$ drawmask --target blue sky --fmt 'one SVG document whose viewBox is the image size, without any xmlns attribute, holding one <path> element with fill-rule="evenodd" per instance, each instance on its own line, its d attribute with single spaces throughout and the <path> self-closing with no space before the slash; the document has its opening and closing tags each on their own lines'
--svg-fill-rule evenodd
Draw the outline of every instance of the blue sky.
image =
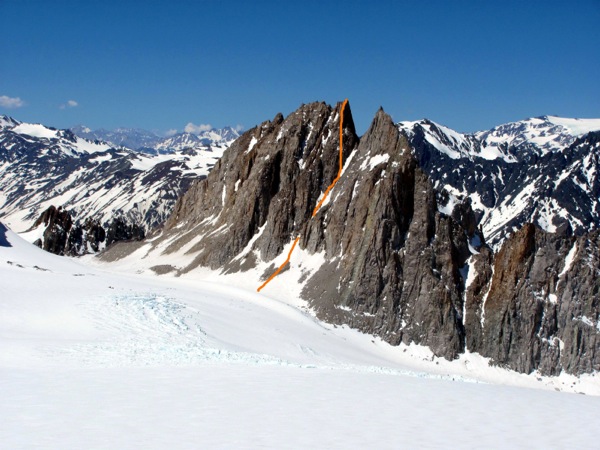
<svg viewBox="0 0 600 450">
<path fill-rule="evenodd" d="M 369 1 L 320 2 L 214 1 L 60 1 L 0 0 L 0 112 L 24 120 L 64 128 L 83 123 L 93 128 L 138 127 L 163 132 L 172 129 L 182 130 L 188 123 L 251 127 L 280 113 L 288 114 L 304 103 L 322 99 L 331 104 L 348 97 L 359 133 L 365 131 L 380 105 L 397 121 L 426 117 L 460 131 L 473 131 L 528 117 L 549 114 L 571 117 L 600 117 L 600 1 L 529 1 L 509 2 L 477 1 Z"/>
</svg>

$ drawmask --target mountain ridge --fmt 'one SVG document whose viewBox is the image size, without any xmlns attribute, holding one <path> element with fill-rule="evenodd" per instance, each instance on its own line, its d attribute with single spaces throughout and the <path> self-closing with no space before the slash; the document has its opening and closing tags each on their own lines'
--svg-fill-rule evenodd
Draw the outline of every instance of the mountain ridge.
<svg viewBox="0 0 600 450">
<path fill-rule="evenodd" d="M 284 119 L 281 114 L 243 134 L 224 154 L 206 180 L 196 181 L 178 202 L 164 228 L 152 238 L 134 246 L 118 243 L 100 257 L 107 262 L 135 258 L 137 270 L 187 277 L 204 266 L 228 274 L 242 272 L 260 281 L 266 279 L 289 251 L 293 235 L 301 238 L 290 264 L 265 290 L 283 283 L 302 285 L 301 295 L 320 319 L 336 324 L 346 324 L 395 344 L 412 342 L 428 346 L 435 355 L 453 359 L 468 350 L 491 358 L 493 363 L 527 373 L 538 370 L 545 374 L 594 372 L 600 369 L 599 309 L 590 293 L 600 289 L 596 236 L 594 232 L 573 236 L 567 227 L 550 234 L 529 223 L 508 230 L 498 252 L 489 247 L 470 201 L 457 201 L 451 208 L 419 157 L 418 142 L 380 109 L 366 134 L 359 138 L 354 129 L 349 106 L 344 116 L 343 175 L 313 220 L 308 216 L 337 172 L 339 108 L 319 103 L 304 105 Z M 596 135 L 592 132 L 577 141 L 585 144 Z M 569 264 L 565 262 L 574 242 L 578 242 Z M 553 157 L 545 154 L 531 156 L 542 159 Z M 510 283 L 505 280 L 518 280 L 515 289 Z"/>
<path fill-rule="evenodd" d="M 397 125 L 408 134 L 420 165 L 433 180 L 437 190 L 444 193 L 442 204 L 450 205 L 469 200 L 490 243 L 498 250 L 507 234 L 529 221 L 550 232 L 567 226 L 579 234 L 597 228 L 600 223 L 599 187 L 597 178 L 589 175 L 600 169 L 596 150 L 600 124 L 600 120 L 592 119 L 585 121 L 587 128 L 580 126 L 576 133 L 563 127 L 555 124 L 545 119 L 536 118 L 499 126 L 489 131 L 472 134 L 461 134 L 429 121 L 401 122 Z M 554 122 L 577 123 L 576 119 L 553 118 Z M 498 138 L 498 130 L 502 130 L 508 137 Z"/>
<path fill-rule="evenodd" d="M 29 230 L 36 220 L 51 207 L 68 210 L 73 223 L 78 222 L 82 225 L 89 220 L 108 230 L 115 219 L 121 220 L 126 227 L 141 227 L 146 231 L 162 224 L 167 217 L 177 198 L 194 179 L 205 176 L 229 144 L 223 141 L 212 142 L 208 145 L 200 143 L 195 148 L 175 149 L 165 153 L 148 154 L 121 147 L 115 148 L 101 141 L 91 141 L 77 136 L 69 130 L 59 130 L 38 124 L 28 124 L 2 115 L 0 119 L 0 215 L 15 231 L 22 232 Z M 30 230 L 29 241 L 43 239 L 44 230 Z"/>
<path fill-rule="evenodd" d="M 512 124 L 503 142 L 494 130 L 482 137 L 462 135 L 431 121 L 397 124 L 380 108 L 364 136 L 356 135 L 349 104 L 344 111 L 342 176 L 313 220 L 311 212 L 339 171 L 339 104 L 333 107 L 321 102 L 303 105 L 285 118 L 280 114 L 245 132 L 228 147 L 205 179 L 191 178 L 185 195 L 174 194 L 172 211 L 163 226 L 144 241 L 114 244 L 100 255 L 103 261 L 135 260 L 136 271 L 189 277 L 205 267 L 227 274 L 245 273 L 258 285 L 273 272 L 292 245 L 292 236 L 301 236 L 294 258 L 266 290 L 285 284 L 298 286 L 300 295 L 320 319 L 336 324 L 346 324 L 396 345 L 415 343 L 428 346 L 436 355 L 452 360 L 467 351 L 479 353 L 498 365 L 527 373 L 588 373 L 600 370 L 600 313 L 594 293 L 600 291 L 600 258 L 598 254 L 599 188 L 597 164 L 600 132 L 567 132 L 555 137 L 556 121 L 573 125 L 570 119 L 548 117 Z M 125 170 L 142 170 L 152 156 L 120 149 L 91 152 L 72 147 L 81 139 L 66 131 L 26 126 L 27 136 L 11 131 L 9 124 L 2 132 L 3 167 L 11 167 L 15 155 L 29 155 L 29 169 L 35 168 L 41 156 L 55 158 L 49 168 L 69 168 L 75 158 L 106 158 L 114 185 L 130 176 Z M 149 178 L 156 181 L 173 171 L 167 165 Z M 62 214 L 60 208 L 48 216 L 50 221 Z M 31 192 L 13 192 L 17 197 Z M 513 136 L 530 136 L 523 141 Z"/>
<path fill-rule="evenodd" d="M 117 128 L 113 130 L 99 129 L 93 130 L 83 125 L 79 125 L 70 129 L 76 135 L 91 140 L 99 140 L 116 147 L 123 146 L 131 149 L 150 153 L 155 152 L 170 153 L 187 149 L 197 149 L 213 145 L 220 145 L 231 142 L 241 135 L 234 127 L 227 126 L 219 129 L 215 128 L 195 133 L 187 132 L 180 132 L 167 136 L 161 136 L 156 133 L 142 129 L 134 128 Z"/>
</svg>

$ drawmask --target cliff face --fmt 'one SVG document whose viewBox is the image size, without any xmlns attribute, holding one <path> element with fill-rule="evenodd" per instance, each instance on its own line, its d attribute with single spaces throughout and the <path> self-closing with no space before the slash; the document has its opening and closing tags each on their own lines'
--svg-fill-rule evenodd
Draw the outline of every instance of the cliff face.
<svg viewBox="0 0 600 450">
<path fill-rule="evenodd" d="M 161 256 L 160 273 L 174 270 L 183 275 L 203 265 L 226 272 L 243 272 L 262 267 L 247 274 L 265 280 L 275 269 L 274 259 L 284 254 L 297 236 L 301 253 L 322 255 L 324 263 L 314 272 L 305 272 L 299 267 L 287 266 L 303 284 L 302 295 L 322 320 L 348 325 L 379 336 L 393 344 L 413 342 L 429 346 L 436 355 L 451 359 L 467 350 L 492 358 L 493 362 L 525 373 L 538 369 L 546 374 L 588 372 L 599 369 L 598 233 L 577 238 L 548 234 L 528 224 L 508 239 L 496 257 L 486 244 L 468 200 L 450 209 L 438 205 L 439 194 L 416 161 L 407 135 L 380 109 L 363 138 L 357 138 L 349 105 L 343 110 L 343 174 L 313 218 L 313 210 L 339 171 L 339 130 L 341 103 L 334 108 L 319 102 L 303 106 L 285 119 L 279 115 L 244 134 L 230 147 L 205 180 L 197 181 L 179 201 L 161 233 L 150 238 L 145 245 Z M 114 259 L 124 252 L 117 245 L 105 257 Z M 187 257 L 185 265 L 169 265 L 178 255 Z"/>
<path fill-rule="evenodd" d="M 306 284 L 303 293 L 322 319 L 336 323 L 346 323 L 367 332 L 376 334 L 393 344 L 415 342 L 427 345 L 438 355 L 452 358 L 464 350 L 463 303 L 462 295 L 463 283 L 460 272 L 470 254 L 468 246 L 469 236 L 457 221 L 438 212 L 435 192 L 426 176 L 416 165 L 405 135 L 400 133 L 388 115 L 380 110 L 344 170 L 344 175 L 336 187 L 330 203 L 319 211 L 315 221 L 310 223 L 300 243 L 313 253 L 324 248 L 327 262 Z"/>
<path fill-rule="evenodd" d="M 254 267 L 257 257 L 265 261 L 274 259 L 294 237 L 304 233 L 319 198 L 336 177 L 339 167 L 339 103 L 335 109 L 323 103 L 314 103 L 302 107 L 285 119 L 280 115 L 247 132 L 230 147 L 205 180 L 195 183 L 177 203 L 174 212 L 165 225 L 165 234 L 174 233 L 177 237 L 166 250 L 167 254 L 176 251 L 197 236 L 206 236 L 196 245 L 191 247 L 188 252 L 197 253 L 196 260 L 183 271 L 188 271 L 198 266 L 206 266 L 233 271 Z M 344 112 L 344 162 L 358 144 L 349 105 Z M 234 261 L 252 240 L 252 251 Z"/>
<path fill-rule="evenodd" d="M 468 349 L 489 357 L 497 364 L 506 366 L 518 371 L 528 373 L 537 369 L 546 374 L 558 374 L 562 370 L 576 374 L 600 370 L 600 327 L 598 320 L 600 316 L 600 279 L 598 247 L 600 243 L 598 232 L 577 238 L 563 234 L 549 234 L 527 223 L 523 228 L 509 238 L 495 257 L 493 271 L 487 294 L 472 302 L 473 320 L 467 323 L 467 334 L 475 337 L 468 340 Z M 490 273 L 488 261 L 487 266 L 481 273 Z"/>
</svg>

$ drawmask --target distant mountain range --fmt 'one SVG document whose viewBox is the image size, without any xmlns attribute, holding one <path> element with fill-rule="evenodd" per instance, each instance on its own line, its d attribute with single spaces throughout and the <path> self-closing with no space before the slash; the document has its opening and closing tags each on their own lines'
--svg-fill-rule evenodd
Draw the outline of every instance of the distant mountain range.
<svg viewBox="0 0 600 450">
<path fill-rule="evenodd" d="M 118 128 L 114 130 L 97 129 L 96 131 L 82 125 L 70 129 L 77 136 L 93 141 L 102 141 L 113 147 L 125 147 L 151 154 L 162 153 L 170 153 L 190 149 L 202 149 L 211 146 L 221 146 L 231 142 L 239 136 L 239 132 L 230 127 L 219 129 L 215 128 L 195 134 L 185 132 L 166 137 L 162 137 L 152 132 L 143 129 L 125 128 Z"/>
<path fill-rule="evenodd" d="M 161 224 L 168 217 L 176 200 L 192 182 L 205 176 L 230 144 L 236 133 L 232 131 L 214 130 L 201 137 L 185 133 L 169 138 L 145 143 L 154 145 L 153 150 L 143 152 L 125 147 L 115 143 L 89 139 L 76 135 L 72 130 L 60 130 L 39 124 L 23 123 L 11 117 L 0 116 L 0 217 L 16 231 L 27 231 L 41 215 L 51 207 L 67 209 L 74 224 L 92 223 L 107 230 L 115 220 L 120 221 L 115 227 L 139 227 L 146 231 Z M 45 226 L 32 231 L 29 240 L 43 239 L 49 223 L 46 219 Z M 48 214 L 51 224 L 62 215 Z M 84 245 L 69 254 L 89 251 Z M 52 246 L 61 254 L 64 249 L 64 245 Z M 105 242 L 91 247 L 96 250 L 104 247 Z M 65 246 L 69 235 L 68 231 L 63 239 Z M 133 135 L 137 136 L 142 133 L 134 130 Z M 132 233 L 120 233 L 127 237 Z M 128 134 L 122 130 L 120 136 Z"/>
</svg>

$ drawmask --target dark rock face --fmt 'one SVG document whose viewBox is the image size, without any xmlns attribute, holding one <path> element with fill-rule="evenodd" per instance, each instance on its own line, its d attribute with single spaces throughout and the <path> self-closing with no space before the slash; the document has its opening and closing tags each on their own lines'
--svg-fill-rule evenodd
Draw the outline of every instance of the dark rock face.
<svg viewBox="0 0 600 450">
<path fill-rule="evenodd" d="M 110 224 L 106 232 L 106 244 L 107 246 L 117 241 L 137 240 L 141 240 L 146 236 L 143 228 L 136 224 L 128 224 L 123 218 L 114 218 Z"/>
<path fill-rule="evenodd" d="M 32 228 L 36 228 L 42 225 L 45 227 L 42 239 L 38 239 L 34 244 L 45 250 L 58 255 L 78 256 L 88 253 L 95 253 L 116 241 L 141 240 L 145 237 L 144 228 L 136 224 L 129 224 L 124 218 L 114 218 L 110 223 L 103 226 L 97 221 L 87 217 L 82 223 L 73 220 L 71 212 L 60 207 L 50 206 L 35 222 Z"/>
<path fill-rule="evenodd" d="M 509 238 L 496 256 L 486 244 L 470 201 L 458 203 L 449 212 L 442 192 L 437 191 L 417 160 L 409 137 L 380 109 L 364 137 L 356 136 L 349 106 L 343 112 L 343 174 L 314 218 L 313 209 L 339 170 L 339 104 L 334 109 L 322 103 L 304 105 L 285 119 L 279 115 L 244 134 L 230 147 L 205 180 L 196 181 L 176 205 L 161 234 L 148 243 L 163 256 L 164 264 L 152 268 L 157 273 L 168 272 L 186 273 L 202 265 L 228 272 L 246 271 L 281 255 L 298 236 L 300 251 L 322 255 L 324 263 L 313 273 L 288 266 L 303 283 L 302 295 L 322 320 L 351 326 L 395 344 L 413 342 L 429 346 L 436 355 L 451 359 L 468 349 L 491 358 L 493 362 L 523 372 L 538 370 L 546 374 L 591 372 L 600 368 L 599 333 L 600 258 L 598 232 L 576 237 L 569 235 L 566 227 L 561 234 L 548 234 L 529 224 Z M 190 256 L 191 263 L 183 267 L 171 265 L 168 256 L 179 252 Z M 122 258 L 127 252 L 117 245 L 105 253 L 107 260 Z M 263 275 L 263 280 L 273 272 L 274 264 Z"/>
<path fill-rule="evenodd" d="M 469 349 L 491 358 L 496 363 L 527 374 L 537 369 L 545 374 L 556 375 L 562 370 L 576 374 L 600 370 L 600 340 L 598 320 L 600 312 L 599 232 L 577 238 L 564 234 L 547 233 L 527 223 L 523 228 L 507 240 L 495 258 L 493 276 L 488 287 L 487 298 L 473 302 L 473 320 L 467 326 L 468 335 L 472 329 L 475 339 L 469 340 Z M 489 273 L 489 264 L 483 272 Z"/>
<path fill-rule="evenodd" d="M 81 255 L 90 252 L 95 253 L 101 250 L 101 246 L 106 240 L 106 234 L 105 230 L 98 221 L 87 218 L 83 224 L 78 224 L 74 226 L 70 234 L 66 250 L 66 254 L 73 256 Z"/>
<path fill-rule="evenodd" d="M 177 203 L 172 215 L 165 225 L 165 232 L 182 235 L 167 248 L 166 253 L 179 249 L 193 237 L 203 233 L 207 238 L 188 252 L 198 254 L 194 262 L 186 271 L 201 265 L 229 270 L 239 270 L 245 261 L 232 261 L 248 244 L 251 238 L 260 232 L 252 246 L 263 260 L 271 260 L 279 254 L 292 237 L 302 234 L 320 195 L 332 182 L 338 173 L 339 139 L 339 105 L 334 109 L 323 103 L 305 105 L 285 119 L 279 114 L 271 122 L 265 122 L 244 134 L 227 150 L 206 179 L 195 183 Z M 349 106 L 344 110 L 344 162 L 358 142 Z M 183 228 L 173 229 L 181 224 Z"/>
<path fill-rule="evenodd" d="M 12 247 L 11 243 L 10 243 L 6 237 L 6 233 L 8 229 L 1 221 L 0 224 L 0 247 Z"/>
<path fill-rule="evenodd" d="M 58 209 L 51 205 L 34 223 L 34 228 L 42 224 L 46 227 L 43 236 L 43 241 L 42 248 L 47 251 L 55 254 L 62 255 L 66 246 L 69 232 L 72 226 L 72 220 L 69 212 L 59 207 Z"/>
<path fill-rule="evenodd" d="M 335 201 L 320 210 L 315 221 L 311 222 L 299 244 L 313 252 L 324 250 L 329 264 L 307 281 L 303 293 L 322 319 L 336 323 L 347 323 L 366 332 L 373 333 L 394 344 L 416 342 L 429 346 L 436 355 L 453 358 L 464 349 L 464 330 L 462 322 L 462 281 L 459 270 L 470 255 L 467 234 L 456 220 L 438 213 L 435 193 L 429 180 L 416 164 L 405 136 L 399 133 L 389 116 L 380 110 L 367 133 L 361 138 L 360 143 L 334 193 Z"/>
</svg>

